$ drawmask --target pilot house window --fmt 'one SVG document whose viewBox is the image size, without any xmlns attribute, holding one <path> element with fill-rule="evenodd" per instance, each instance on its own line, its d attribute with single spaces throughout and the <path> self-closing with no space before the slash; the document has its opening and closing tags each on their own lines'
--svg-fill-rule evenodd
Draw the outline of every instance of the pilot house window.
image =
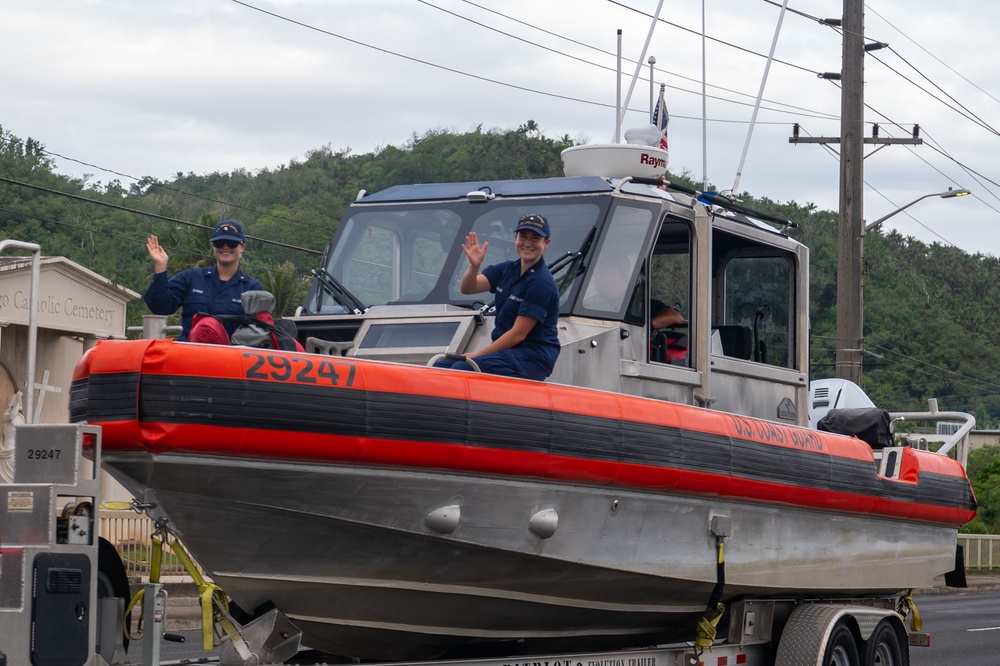
<svg viewBox="0 0 1000 666">
<path fill-rule="evenodd" d="M 730 258 L 724 265 L 724 304 L 721 323 L 717 319 L 717 326 L 726 355 L 782 367 L 794 367 L 794 291 L 793 268 L 790 258 L 783 256 L 752 254 Z"/>
</svg>

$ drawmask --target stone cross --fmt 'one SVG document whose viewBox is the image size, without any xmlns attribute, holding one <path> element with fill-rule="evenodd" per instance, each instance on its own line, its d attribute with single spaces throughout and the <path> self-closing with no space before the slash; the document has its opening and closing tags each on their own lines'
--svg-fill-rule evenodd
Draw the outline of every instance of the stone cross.
<svg viewBox="0 0 1000 666">
<path fill-rule="evenodd" d="M 50 374 L 50 370 L 44 370 L 41 383 L 35 383 L 34 388 L 39 391 L 38 397 L 35 406 L 33 419 L 32 423 L 39 423 L 45 396 L 47 392 L 60 393 L 62 388 L 48 385 Z"/>
</svg>

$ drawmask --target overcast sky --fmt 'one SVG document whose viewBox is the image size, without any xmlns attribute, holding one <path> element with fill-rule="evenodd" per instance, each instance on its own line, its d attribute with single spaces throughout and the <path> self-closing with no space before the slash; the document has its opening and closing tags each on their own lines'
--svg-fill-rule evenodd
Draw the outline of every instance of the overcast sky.
<svg viewBox="0 0 1000 666">
<path fill-rule="evenodd" d="M 640 57 L 659 0 L 246 0 L 0 0 L 4 31 L 0 46 L 0 126 L 19 137 L 39 139 L 56 157 L 56 172 L 104 183 L 127 176 L 172 179 L 178 172 L 200 174 L 279 167 L 322 147 L 365 154 L 431 130 L 513 129 L 530 119 L 548 136 L 601 144 L 612 140 L 615 122 L 617 28 L 623 30 L 623 96 Z M 954 4 L 928 0 L 871 0 L 866 6 L 866 37 L 891 46 L 865 57 L 867 121 L 880 123 L 880 136 L 908 137 L 918 123 L 925 145 L 886 147 L 865 159 L 865 216 L 870 222 L 926 194 L 966 186 L 974 196 L 944 200 L 929 197 L 884 224 L 926 242 L 951 243 L 967 251 L 1000 255 L 1000 67 L 1000 3 L 984 0 Z M 703 141 L 701 0 L 666 0 L 646 55 L 656 57 L 655 81 L 665 83 L 670 114 L 670 169 L 727 190 L 733 187 L 780 11 L 781 0 L 706 0 L 707 141 Z M 833 210 L 838 207 L 838 159 L 819 144 L 789 144 L 793 123 L 800 123 L 803 136 L 839 136 L 840 88 L 816 73 L 840 71 L 842 34 L 809 18 L 842 16 L 839 0 L 799 0 L 784 17 L 773 62 L 739 184 L 739 192 Z M 649 79 L 637 83 L 623 127 L 648 123 Z"/>
</svg>

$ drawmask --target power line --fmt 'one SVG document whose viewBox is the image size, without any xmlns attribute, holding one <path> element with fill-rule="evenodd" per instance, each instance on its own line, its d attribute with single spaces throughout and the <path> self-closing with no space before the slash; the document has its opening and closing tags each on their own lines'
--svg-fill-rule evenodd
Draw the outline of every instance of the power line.
<svg viewBox="0 0 1000 666">
<path fill-rule="evenodd" d="M 900 29 L 892 22 L 885 18 L 872 8 L 870 4 L 866 2 L 865 6 L 868 11 L 882 20 L 894 30 L 895 30 L 918 48 L 942 65 L 981 92 L 1000 104 L 1000 100 L 953 68 L 910 37 Z"/>
<path fill-rule="evenodd" d="M 765 59 L 769 57 L 765 54 L 759 53 L 750 49 L 731 43 L 721 39 L 705 35 L 706 40 L 727 46 L 733 49 Z M 807 68 L 778 58 L 773 58 L 773 61 L 798 70 L 817 76 L 819 72 Z M 653 19 L 653 14 L 628 6 L 617 0 L 608 0 L 610 3 L 639 14 Z M 658 21 L 684 31 L 702 37 L 702 32 L 659 18 Z"/>
<path fill-rule="evenodd" d="M 908 211 L 903 212 L 917 223 L 949 245 L 956 247 L 956 245 L 939 234 L 915 217 Z M 893 206 L 898 207 L 895 202 L 866 179 L 863 182 L 865 186 L 880 196 Z M 839 155 L 832 147 L 825 143 L 820 143 L 822 147 L 827 149 L 828 153 L 835 159 L 839 159 Z M 800 126 L 799 131 L 809 136 L 809 132 Z M 915 154 L 912 148 L 906 146 L 911 152 Z M 945 176 L 948 180 L 952 179 Z M 938 171 L 944 175 L 943 172 Z"/>
<path fill-rule="evenodd" d="M 984 387 L 1000 391 L 1000 383 L 996 383 L 960 374 L 947 368 L 935 365 L 914 357 L 903 354 L 897 351 L 869 343 L 869 346 L 882 352 L 900 357 L 911 363 L 910 367 L 916 371 L 928 373 L 932 371 L 938 374 L 938 378 L 942 374 L 950 376 L 960 383 L 973 382 Z"/>
<path fill-rule="evenodd" d="M 584 99 L 536 89 L 476 74 L 394 51 L 358 40 L 261 8 L 240 0 L 231 0 L 231 2 L 288 23 L 366 48 L 454 74 L 497 85 L 538 95 L 605 108 L 614 108 L 613 104 Z M 612 69 L 607 67 L 535 44 L 540 47 L 603 69 Z M 753 106 L 750 104 L 720 97 L 710 97 L 720 101 L 745 106 Z M 750 121 L 739 121 L 715 119 L 708 119 L 711 122 L 746 124 Z M 700 96 L 700 93 L 675 86 L 668 86 L 675 90 Z M 671 114 L 673 118 L 692 120 L 702 120 L 698 117 Z M 730 44 L 721 40 L 715 40 L 724 44 L 759 55 L 742 47 Z M 835 118 L 835 116 L 812 111 L 822 118 Z M 811 70 L 780 61 L 790 66 L 815 74 Z M 790 113 L 792 112 L 769 108 L 767 110 L 779 113 Z M 761 122 L 757 124 L 779 124 L 776 122 L 766 123 Z M 633 111 L 643 111 L 640 109 L 629 109 Z M 691 29 L 676 26 L 685 30 Z"/>
<path fill-rule="evenodd" d="M 134 214 L 210 231 L 210 227 L 187 221 L 106 202 L 90 199 L 85 197 L 19 181 L 0 176 L 0 181 L 10 184 L 69 198 Z M 247 238 L 258 242 L 303 252 L 308 254 L 323 255 L 322 251 L 308 249 L 288 244 L 247 235 Z"/>
<path fill-rule="evenodd" d="M 242 205 L 229 202 L 186 191 L 164 183 L 158 180 L 147 177 L 138 177 L 96 165 L 51 151 L 46 148 L 38 147 L 39 152 L 96 169 L 135 181 L 141 184 L 148 183 L 149 188 L 156 187 L 185 196 L 195 198 L 236 209 L 254 213 L 260 216 L 266 215 L 277 219 L 322 229 L 321 225 L 311 222 L 289 218 Z M 24 141 L 0 134 L 0 141 L 13 146 Z"/>
<path fill-rule="evenodd" d="M 485 77 L 435 63 L 370 44 L 272 12 L 240 0 L 231 0 L 231 2 L 274 18 L 313 31 L 389 55 L 459 75 L 494 84 L 514 89 L 564 100 L 608 108 L 613 108 L 613 105 L 534 89 Z"/>
<path fill-rule="evenodd" d="M 935 145 L 931 144 L 930 148 L 956 164 L 969 173 L 978 177 L 995 186 L 1000 187 L 1000 183 L 988 177 L 958 160 L 942 149 Z M 983 188 L 988 191 L 988 188 Z"/>
<path fill-rule="evenodd" d="M 0 206 L 0 211 L 56 225 L 77 229 L 89 233 L 95 233 L 107 237 L 145 245 L 146 241 L 142 239 L 137 239 L 107 231 L 53 219 Z M 247 268 L 290 277 L 295 277 L 295 275 L 273 268 L 267 267 L 241 260 L 241 265 L 246 265 Z M 201 259 L 210 259 L 210 255 L 173 245 L 171 252 L 175 251 Z"/>
<path fill-rule="evenodd" d="M 460 0 L 469 5 L 550 36 L 563 40 L 610 57 L 617 57 L 617 54 L 546 29 L 468 0 Z M 611 68 L 595 63 L 543 46 L 539 44 L 498 30 L 486 24 L 481 23 L 447 10 L 442 10 L 448 13 L 486 28 L 514 38 L 524 42 L 580 61 L 600 68 L 615 71 Z M 796 105 L 765 98 L 768 103 L 775 104 L 816 117 L 836 119 L 836 115 L 808 109 Z M 701 84 L 700 80 L 654 66 L 654 71 L 696 84 Z M 726 92 L 753 100 L 755 95 L 709 83 L 706 87 Z M 708 98 L 730 103 L 754 106 L 750 103 L 746 103 L 715 96 Z M 668 85 L 671 89 L 700 96 L 701 92 Z M 637 64 L 634 59 L 624 57 L 623 60 L 631 64 Z M 768 110 L 784 113 L 789 112 L 762 106 Z M 422 1 L 428 6 L 441 9 L 423 0 Z"/>
<path fill-rule="evenodd" d="M 95 229 L 87 226 L 62 221 L 6 207 L 0 207 L 0 211 L 39 221 L 80 230 L 90 233 L 96 233 L 110 238 L 114 238 L 134 243 L 145 243 L 145 241 L 108 231 Z M 189 254 L 198 255 L 194 251 L 178 249 Z"/>
<path fill-rule="evenodd" d="M 877 62 L 878 62 L 901 78 L 943 105 L 995 135 L 1000 136 L 1000 132 L 981 119 L 955 100 L 952 96 L 945 92 L 903 58 L 895 51 L 890 47 L 891 51 L 939 90 L 950 99 L 960 106 L 961 110 L 943 100 L 929 91 L 919 85 L 880 58 L 874 53 L 868 54 Z"/>
<path fill-rule="evenodd" d="M 309 29 L 314 30 L 364 46 L 405 58 L 431 66 L 440 67 L 440 66 L 421 60 L 413 58 L 377 47 L 324 30 L 319 29 L 304 23 L 290 19 L 275 13 L 260 9 L 248 3 L 234 0 L 236 3 L 249 9 L 253 9 L 259 12 L 264 13 Z M 462 0 L 468 4 L 504 17 L 510 20 L 516 21 L 524 25 L 532 27 L 533 29 L 540 30 L 549 34 L 565 38 L 553 32 L 544 30 L 527 22 L 522 21 L 509 16 L 489 9 L 468 0 Z M 178 189 L 170 187 L 158 182 L 155 185 L 187 195 L 199 197 L 205 200 L 228 205 L 246 210 L 252 210 L 261 215 L 262 213 L 253 209 L 235 204 L 231 204 L 199 195 L 190 194 Z M 764 55 L 714 37 L 708 37 L 716 42 L 757 56 L 763 58 Z M 549 50 L 565 57 L 570 57 L 591 65 L 605 69 L 610 69 L 599 64 L 588 61 L 554 49 Z M 825 25 L 822 19 L 817 18 L 796 10 L 792 10 L 793 13 L 806 18 L 810 20 L 818 22 Z M 662 21 L 663 23 L 694 34 L 701 34 L 698 32 L 668 21 Z M 540 48 L 547 48 L 529 40 L 524 40 L 511 34 L 498 31 L 506 36 L 523 41 L 527 43 L 536 45 Z M 477 24 L 490 29 L 489 27 L 453 12 L 449 12 L 457 17 Z M 729 99 L 722 97 L 712 97 L 728 103 L 743 104 L 735 100 Z M 463 75 L 476 76 L 455 69 L 444 67 L 442 68 Z M 87 163 L 55 153 L 50 153 L 63 159 L 67 159 L 85 164 Z M 606 107 L 610 107 L 613 105 L 593 102 L 588 102 L 585 100 L 577 100 L 582 102 Z M 793 66 L 811 73 L 816 73 L 808 69 L 783 61 L 778 61 L 788 65 Z M 540 94 L 552 94 L 542 91 L 532 91 L 528 88 L 517 86 L 513 86 L 521 89 L 526 90 Z M 139 180 L 133 176 L 126 174 L 122 174 L 112 170 L 107 170 L 108 172 Z M 578 44 L 583 45 L 609 55 L 608 52 L 586 45 L 582 42 L 578 42 L 571 40 Z M 611 3 L 635 12 L 636 10 L 626 6 L 619 2 L 613 2 Z M 441 11 L 447 11 L 428 2 L 423 2 L 426 6 L 435 8 Z M 724 88 L 718 88 L 737 95 L 743 95 L 743 93 Z M 682 92 L 693 94 L 698 94 L 681 88 L 670 86 Z M 824 114 L 820 117 L 827 118 L 836 118 L 835 114 Z M 693 120 L 696 118 L 688 116 L 675 115 L 675 117 Z M 492 81 L 501 85 L 508 85 L 501 82 L 490 79 L 486 79 L 483 77 L 477 77 L 485 80 Z M 772 107 L 771 111 L 785 113 L 789 111 L 782 109 L 773 109 Z M 713 119 L 713 122 L 724 122 L 741 123 L 746 121 L 719 121 Z M 772 5 L 777 4 L 770 0 L 763 0 Z M 673 76 L 679 76 L 675 74 L 668 72 L 667 73 Z M 791 108 L 800 108 L 789 105 L 785 105 Z M 94 165 L 87 165 L 97 168 L 102 168 Z M 784 104 L 779 102 L 774 102 L 778 104 Z M 565 98 L 569 100 L 574 98 Z M 647 12 L 646 16 L 650 16 Z M 898 75 L 902 75 L 897 72 Z"/>
</svg>

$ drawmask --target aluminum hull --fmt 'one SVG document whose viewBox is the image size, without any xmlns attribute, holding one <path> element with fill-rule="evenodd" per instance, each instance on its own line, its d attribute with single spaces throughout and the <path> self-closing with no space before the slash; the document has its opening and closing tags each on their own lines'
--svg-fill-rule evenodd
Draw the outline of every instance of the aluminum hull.
<svg viewBox="0 0 1000 666">
<path fill-rule="evenodd" d="M 308 645 L 328 652 L 377 659 L 428 658 L 481 645 L 518 642 L 527 651 L 586 646 L 598 649 L 676 640 L 689 635 L 716 582 L 715 540 L 706 528 L 715 514 L 732 517 L 733 531 L 726 554 L 726 600 L 747 596 L 837 597 L 892 593 L 916 585 L 931 585 L 935 576 L 954 568 L 955 529 L 880 519 L 827 515 L 790 508 L 583 487 L 376 468 L 339 467 L 187 456 L 109 453 L 104 465 L 139 494 L 157 503 L 215 581 L 244 609 L 273 603 L 304 631 Z M 528 521 L 543 508 L 557 513 L 559 538 L 538 539 Z M 459 507 L 456 530 L 446 535 L 430 527 L 428 516 L 440 507 Z"/>
<path fill-rule="evenodd" d="M 138 497 L 154 503 L 206 571 L 245 610 L 272 602 L 304 631 L 304 643 L 335 654 L 367 659 L 415 659 L 495 649 L 501 652 L 629 647 L 688 637 L 717 582 L 717 541 L 711 525 L 724 520 L 726 600 L 742 597 L 847 597 L 882 594 L 925 585 L 954 568 L 956 528 L 974 514 L 974 502 L 962 469 L 941 456 L 903 450 L 897 478 L 881 478 L 868 446 L 853 439 L 666 403 L 563 386 L 368 361 L 343 363 L 339 386 L 319 386 L 303 371 L 297 381 L 252 378 L 263 358 L 258 352 L 162 342 L 100 343 L 81 363 L 73 390 L 74 418 L 104 424 L 104 465 Z M 270 357 L 281 369 L 311 358 L 274 352 Z"/>
</svg>

